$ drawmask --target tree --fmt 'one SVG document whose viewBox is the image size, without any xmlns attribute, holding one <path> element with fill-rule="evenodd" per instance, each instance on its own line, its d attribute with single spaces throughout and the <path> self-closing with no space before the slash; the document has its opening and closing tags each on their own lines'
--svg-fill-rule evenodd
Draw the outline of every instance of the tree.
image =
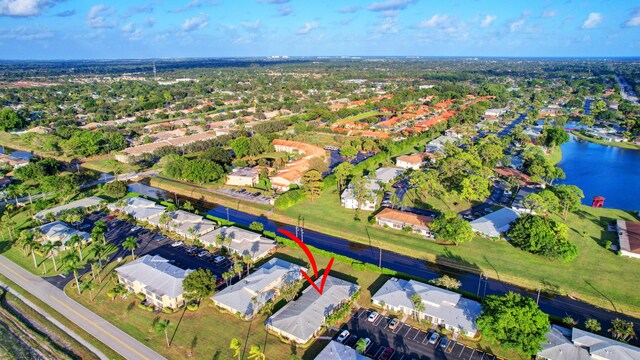
<svg viewBox="0 0 640 360">
<path fill-rule="evenodd" d="M 354 158 L 357 154 L 358 152 L 355 147 L 354 147 L 350 145 L 344 145 L 342 146 L 341 146 L 339 151 L 341 156 L 348 158 Z"/>
<path fill-rule="evenodd" d="M 72 272 L 74 276 L 77 288 L 79 294 L 81 294 L 80 283 L 78 277 L 78 270 L 82 269 L 84 266 L 80 264 L 80 260 L 77 254 L 72 252 L 67 254 L 63 258 L 63 269 L 68 272 Z"/>
<path fill-rule="evenodd" d="M 280 292 L 280 293 L 284 299 L 288 302 L 292 301 L 294 299 L 301 289 L 303 285 L 303 281 L 290 281 L 282 285 Z"/>
<path fill-rule="evenodd" d="M 121 198 L 125 196 L 128 190 L 127 186 L 125 181 L 117 181 L 117 180 L 108 183 L 104 185 L 103 189 L 106 195 L 110 196 L 114 198 Z"/>
<path fill-rule="evenodd" d="M 128 236 L 122 244 L 123 249 L 131 251 L 132 257 L 132 259 L 135 259 L 135 251 L 138 247 L 139 246 L 137 238 L 132 236 Z"/>
<path fill-rule="evenodd" d="M 424 172 L 420 171 L 413 171 L 409 176 L 409 185 L 415 188 L 419 197 L 422 201 L 426 201 L 429 196 L 434 196 L 439 197 L 444 191 L 441 181 L 436 170 L 431 169 Z"/>
<path fill-rule="evenodd" d="M 107 251 L 106 245 L 102 242 L 94 242 L 90 250 L 90 251 L 98 261 L 100 266 L 102 267 L 103 266 L 102 261 L 105 257 L 106 249 Z"/>
<path fill-rule="evenodd" d="M 199 268 L 198 269 L 188 274 L 183 280 L 182 284 L 186 297 L 190 299 L 199 301 L 203 298 L 207 297 L 215 291 L 216 285 L 216 278 L 209 269 Z"/>
<path fill-rule="evenodd" d="M 374 200 L 374 195 L 371 190 L 370 186 L 371 182 L 367 179 L 361 176 L 353 177 L 350 184 L 352 188 L 353 196 L 356 201 L 355 214 L 355 218 L 359 219 L 360 210 L 366 203 Z"/>
<path fill-rule="evenodd" d="M 10 131 L 20 129 L 25 127 L 26 123 L 22 117 L 11 108 L 5 106 L 0 112 L 0 131 Z"/>
<path fill-rule="evenodd" d="M 593 318 L 590 318 L 585 321 L 585 328 L 591 332 L 596 333 L 601 331 L 601 325 L 599 321 Z"/>
<path fill-rule="evenodd" d="M 168 331 L 170 322 L 168 319 L 159 320 L 161 319 L 156 318 L 154 321 L 154 330 L 158 333 L 162 333 L 164 332 L 167 345 L 167 347 L 170 347 L 170 343 L 168 335 Z"/>
<path fill-rule="evenodd" d="M 94 226 L 91 233 L 91 237 L 94 241 L 99 242 L 106 244 L 106 240 L 105 233 L 107 229 L 107 227 L 103 221 L 100 220 L 95 222 Z"/>
<path fill-rule="evenodd" d="M 611 332 L 613 337 L 617 339 L 621 339 L 626 341 L 632 338 L 636 338 L 635 331 L 633 327 L 633 322 L 624 320 L 619 318 L 617 318 L 611 321 L 612 327 L 607 331 Z"/>
<path fill-rule="evenodd" d="M 561 145 L 569 141 L 569 135 L 562 127 L 554 126 L 552 127 L 547 127 L 543 130 L 542 135 L 539 140 L 547 147 L 551 148 L 552 150 L 557 146 Z"/>
<path fill-rule="evenodd" d="M 490 194 L 489 187 L 489 180 L 485 177 L 473 174 L 469 174 L 461 181 L 460 186 L 460 194 L 461 198 L 467 200 L 469 203 L 474 200 L 483 200 L 487 198 Z"/>
<path fill-rule="evenodd" d="M 236 157 L 237 158 L 241 158 L 245 156 L 249 153 L 250 139 L 244 136 L 241 136 L 235 139 L 234 139 L 229 142 L 229 145 L 232 149 Z"/>
<path fill-rule="evenodd" d="M 249 225 L 249 229 L 256 232 L 260 232 L 260 233 L 264 231 L 264 224 L 260 222 L 256 221 L 254 221 Z"/>
<path fill-rule="evenodd" d="M 201 184 L 219 179 L 224 173 L 224 169 L 219 164 L 207 159 L 193 159 L 185 163 L 181 174 L 181 178 L 187 181 L 193 182 Z"/>
<path fill-rule="evenodd" d="M 183 203 L 182 208 L 187 211 L 191 211 L 191 212 L 195 210 L 194 206 L 193 206 L 189 200 L 187 200 Z"/>
<path fill-rule="evenodd" d="M 244 269 L 242 263 L 239 261 L 235 261 L 233 265 L 233 271 L 238 274 L 239 278 L 241 278 L 243 269 Z"/>
<path fill-rule="evenodd" d="M 37 262 L 35 254 L 35 250 L 39 248 L 40 242 L 35 239 L 39 239 L 40 235 L 37 231 L 38 230 L 34 230 L 35 233 L 31 236 L 27 236 L 25 235 L 21 243 L 23 248 L 24 249 L 31 253 L 33 260 L 34 264 L 34 268 L 37 268 Z"/>
<path fill-rule="evenodd" d="M 559 201 L 556 195 L 551 191 L 546 189 L 538 193 L 533 193 L 528 195 L 524 197 L 523 205 L 528 209 L 534 213 L 543 214 L 556 211 L 559 207 Z"/>
<path fill-rule="evenodd" d="M 240 358 L 242 345 L 240 340 L 239 339 L 234 337 L 234 338 L 231 339 L 229 348 L 234 351 L 234 357 L 238 357 L 239 360 Z"/>
<path fill-rule="evenodd" d="M 348 162 L 342 162 L 333 169 L 333 172 L 336 178 L 336 182 L 339 195 L 346 184 L 346 181 L 353 170 L 354 169 L 354 165 Z"/>
<path fill-rule="evenodd" d="M 546 340 L 545 336 L 550 325 L 548 315 L 541 311 L 533 299 L 524 297 L 516 293 L 510 292 L 504 295 L 491 295 L 486 297 L 483 303 L 483 309 L 477 321 L 478 330 L 487 338 L 497 342 L 507 349 L 514 349 L 528 355 L 535 355 L 541 348 L 541 344 Z"/>
<path fill-rule="evenodd" d="M 419 314 L 423 312 L 425 310 L 425 306 L 423 302 L 422 303 L 422 298 L 419 294 L 415 293 L 411 295 L 410 299 L 413 305 L 413 310 L 414 310 L 413 314 L 415 318 L 419 320 L 420 318 Z"/>
<path fill-rule="evenodd" d="M 113 159 L 108 159 L 105 163 L 106 167 L 111 169 L 112 174 L 113 172 L 115 182 L 118 182 L 118 175 L 122 173 L 123 169 L 123 165 L 120 161 Z"/>
<path fill-rule="evenodd" d="M 581 189 L 574 185 L 563 185 L 554 186 L 552 189 L 559 201 L 560 206 L 563 210 L 564 218 L 566 221 L 568 214 L 568 212 L 577 209 L 581 203 L 581 199 L 584 198 L 584 194 Z"/>
<path fill-rule="evenodd" d="M 316 170 L 308 170 L 304 175 L 302 179 L 302 185 L 303 183 L 305 193 L 310 197 L 312 202 L 314 202 L 316 198 L 320 196 L 322 189 L 323 184 L 322 177 L 321 173 Z"/>
<path fill-rule="evenodd" d="M 355 348 L 356 350 L 362 354 L 363 354 L 366 352 L 367 348 L 367 343 L 365 339 L 366 338 L 360 338 L 357 342 Z"/>
<path fill-rule="evenodd" d="M 428 225 L 436 234 L 436 238 L 446 242 L 452 243 L 458 246 L 460 243 L 472 240 L 475 236 L 471 225 L 453 212 L 447 212 L 437 218 Z"/>
<path fill-rule="evenodd" d="M 259 345 L 253 345 L 250 349 L 248 358 L 250 359 L 261 360 L 265 360 L 266 356 L 262 351 Z"/>
<path fill-rule="evenodd" d="M 568 229 L 566 225 L 557 222 L 544 216 L 529 214 L 524 214 L 513 222 L 508 232 L 509 239 L 513 245 L 531 253 L 567 261 L 574 259 L 577 255 L 577 248 L 573 243 L 568 240 Z"/>
<path fill-rule="evenodd" d="M 82 281 L 80 285 L 81 292 L 88 291 L 89 291 L 90 295 L 90 301 L 93 302 L 94 298 L 93 294 L 93 290 L 97 287 L 97 284 L 94 282 L 90 280 L 86 281 Z"/>
<path fill-rule="evenodd" d="M 58 272 L 58 270 L 55 258 L 55 254 L 57 250 L 62 244 L 60 241 L 50 242 L 52 241 L 48 241 L 41 245 L 41 251 L 42 251 L 45 258 L 51 258 L 53 262 L 54 266 L 54 271 Z"/>
<path fill-rule="evenodd" d="M 443 275 L 442 277 L 432 280 L 429 282 L 433 285 L 449 289 L 459 289 L 461 285 L 460 281 L 447 275 Z"/>
</svg>

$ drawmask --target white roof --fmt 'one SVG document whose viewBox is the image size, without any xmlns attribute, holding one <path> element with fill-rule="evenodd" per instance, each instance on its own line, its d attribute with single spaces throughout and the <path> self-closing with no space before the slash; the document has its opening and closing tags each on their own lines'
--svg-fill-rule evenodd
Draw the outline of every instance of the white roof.
<svg viewBox="0 0 640 360">
<path fill-rule="evenodd" d="M 631 360 L 640 359 L 640 348 L 636 347 L 602 336 L 591 333 L 574 327 L 572 330 L 567 329 L 559 326 L 553 325 L 545 336 L 547 341 L 541 345 L 543 349 L 538 353 L 538 357 L 553 360 L 591 360 L 595 358 L 613 360 Z"/>
<path fill-rule="evenodd" d="M 196 236 L 201 236 L 215 229 L 216 224 L 212 221 L 204 218 L 201 216 L 190 213 L 182 210 L 178 210 L 167 213 L 171 220 L 164 226 L 184 236 L 191 236 L 189 229 L 193 229 L 193 234 Z M 148 220 L 151 224 L 159 225 L 160 217 L 155 217 Z"/>
<path fill-rule="evenodd" d="M 67 204 L 48 209 L 43 210 L 35 214 L 33 218 L 40 220 L 45 220 L 48 213 L 52 213 L 56 216 L 62 212 L 67 210 L 79 208 L 86 208 L 96 206 L 105 200 L 98 197 L 93 196 L 74 201 Z"/>
<path fill-rule="evenodd" d="M 84 240 L 88 240 L 91 235 L 83 231 L 77 230 L 69 226 L 65 223 L 61 221 L 56 221 L 36 228 L 41 232 L 46 240 L 54 242 L 59 240 L 63 245 L 70 240 L 73 235 L 78 235 Z"/>
<path fill-rule="evenodd" d="M 479 232 L 490 237 L 499 237 L 501 233 L 508 231 L 510 227 L 510 223 L 517 219 L 519 217 L 519 213 L 509 208 L 502 208 L 492 213 L 469 222 L 475 232 Z"/>
<path fill-rule="evenodd" d="M 311 286 L 305 289 L 301 297 L 295 301 L 288 303 L 266 321 L 267 326 L 271 327 L 278 330 L 282 333 L 288 335 L 300 343 L 305 343 L 311 339 L 315 333 L 323 324 L 327 315 L 331 314 L 341 304 L 348 300 L 360 287 L 356 284 L 345 281 L 331 276 L 327 276 L 322 296 Z M 321 277 L 314 282 L 320 288 Z"/>
<path fill-rule="evenodd" d="M 376 180 L 380 181 L 384 183 L 388 183 L 396 177 L 404 172 L 404 169 L 395 168 L 391 168 L 387 167 L 388 168 L 380 168 L 376 170 L 375 174 Z"/>
<path fill-rule="evenodd" d="M 365 360 L 370 359 L 361 354 L 356 350 L 343 344 L 333 340 L 315 357 L 315 360 Z"/>
<path fill-rule="evenodd" d="M 481 311 L 482 307 L 479 303 L 462 297 L 456 293 L 430 285 L 412 280 L 407 281 L 402 279 L 391 278 L 372 296 L 372 300 L 390 305 L 396 307 L 402 306 L 407 309 L 413 309 L 412 295 L 417 294 L 421 296 L 425 309 L 423 313 L 444 320 L 447 325 L 472 333 L 476 331 L 477 327 L 475 322 Z"/>
<path fill-rule="evenodd" d="M 253 273 L 245 278 L 217 293 L 211 298 L 213 301 L 242 314 L 246 317 L 251 317 L 263 307 L 265 303 L 273 298 L 276 290 L 286 283 L 290 283 L 298 280 L 301 276 L 300 270 L 305 268 L 278 258 L 272 258 Z M 255 303 L 251 300 L 255 298 Z"/>
<path fill-rule="evenodd" d="M 190 269 L 185 270 L 172 265 L 169 261 L 158 255 L 146 255 L 115 269 L 120 276 L 130 281 L 137 281 L 144 285 L 146 289 L 158 296 L 167 296 L 171 298 L 175 298 L 183 294 L 182 281 L 188 274 L 194 271 Z"/>
<path fill-rule="evenodd" d="M 166 207 L 159 205 L 152 201 L 139 197 L 135 197 L 123 200 L 126 205 L 119 208 L 115 203 L 107 205 L 107 208 L 112 211 L 118 210 L 132 216 L 138 220 L 147 221 L 151 218 L 160 216 L 166 209 Z"/>
<path fill-rule="evenodd" d="M 352 183 L 350 183 L 341 195 L 341 199 L 344 200 L 356 200 L 353 191 L 353 187 Z M 367 186 L 369 189 L 375 200 L 375 191 L 379 190 L 380 186 L 377 179 L 367 179 L 368 183 Z"/>
<path fill-rule="evenodd" d="M 230 237 L 232 240 L 228 247 L 231 250 L 237 253 L 241 256 L 248 254 L 255 260 L 264 257 L 271 250 L 277 246 L 275 241 L 261 236 L 260 234 L 233 226 L 222 227 L 212 231 L 201 237 L 200 236 L 200 241 L 207 245 L 211 245 L 215 244 L 217 236 L 220 234 L 226 237 Z"/>
</svg>

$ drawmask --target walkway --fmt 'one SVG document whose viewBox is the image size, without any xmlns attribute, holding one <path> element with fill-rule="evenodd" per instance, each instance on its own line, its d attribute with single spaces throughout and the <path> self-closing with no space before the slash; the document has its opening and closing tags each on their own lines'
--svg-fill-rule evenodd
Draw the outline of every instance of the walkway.
<svg viewBox="0 0 640 360">
<path fill-rule="evenodd" d="M 21 287 L 51 307 L 118 353 L 126 359 L 162 359 L 163 357 L 121 330 L 70 298 L 62 291 L 41 278 L 28 272 L 5 257 L 0 255 L 0 272 Z"/>
</svg>

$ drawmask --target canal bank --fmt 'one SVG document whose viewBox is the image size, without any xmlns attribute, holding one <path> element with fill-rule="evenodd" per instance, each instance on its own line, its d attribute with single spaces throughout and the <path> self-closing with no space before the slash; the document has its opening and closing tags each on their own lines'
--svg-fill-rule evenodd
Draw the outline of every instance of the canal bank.
<svg viewBox="0 0 640 360">
<path fill-rule="evenodd" d="M 377 265 L 424 280 L 434 279 L 445 274 L 456 278 L 462 282 L 461 290 L 482 297 L 493 294 L 503 294 L 510 291 L 517 292 L 534 299 L 538 299 L 540 308 L 547 313 L 557 318 L 561 318 L 569 315 L 582 323 L 588 318 L 594 318 L 601 322 L 603 328 L 608 328 L 612 320 L 616 318 L 621 318 L 633 321 L 636 326 L 640 326 L 640 320 L 623 314 L 607 310 L 570 297 L 562 296 L 554 289 L 552 284 L 548 284 L 543 287 L 539 295 L 537 291 L 527 289 L 502 281 L 504 277 L 499 274 L 497 279 L 488 277 L 496 275 L 485 273 L 472 263 L 465 267 L 456 268 L 442 264 L 436 264 L 417 258 L 403 255 L 379 248 L 377 241 L 369 244 L 352 242 L 344 239 L 286 223 L 274 221 L 267 216 L 254 215 L 245 212 L 192 198 L 181 196 L 158 189 L 137 188 L 132 184 L 130 191 L 141 191 L 162 196 L 166 199 L 177 199 L 181 203 L 187 200 L 201 208 L 206 209 L 208 214 L 246 226 L 255 221 L 263 223 L 266 231 L 274 231 L 278 229 L 286 229 L 302 238 L 304 242 L 319 249 L 328 251 L 351 258 L 358 262 L 364 262 Z"/>
</svg>

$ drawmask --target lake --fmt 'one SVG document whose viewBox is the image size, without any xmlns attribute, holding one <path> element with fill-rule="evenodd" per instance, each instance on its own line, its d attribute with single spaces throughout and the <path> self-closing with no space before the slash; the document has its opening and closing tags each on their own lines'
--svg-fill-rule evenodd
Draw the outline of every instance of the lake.
<svg viewBox="0 0 640 360">
<path fill-rule="evenodd" d="M 562 160 L 559 164 L 566 174 L 566 179 L 557 183 L 574 184 L 582 189 L 585 196 L 583 203 L 587 205 L 591 204 L 593 196 L 599 195 L 606 198 L 604 206 L 608 208 L 616 208 L 628 210 L 640 210 L 640 151 L 625 149 L 597 144 L 579 139 L 572 135 L 569 142 L 561 146 L 562 152 Z"/>
</svg>

